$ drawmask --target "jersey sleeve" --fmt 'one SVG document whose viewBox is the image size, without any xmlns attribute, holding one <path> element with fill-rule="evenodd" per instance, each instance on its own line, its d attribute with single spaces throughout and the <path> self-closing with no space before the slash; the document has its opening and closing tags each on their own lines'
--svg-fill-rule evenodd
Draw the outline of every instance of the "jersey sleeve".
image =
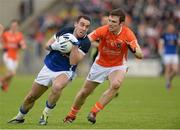
<svg viewBox="0 0 180 130">
<path fill-rule="evenodd" d="M 79 49 L 85 53 L 85 54 L 88 53 L 89 49 L 90 49 L 91 43 L 89 39 L 90 38 L 85 38 L 85 39 L 81 41 L 81 43 L 79 47 Z"/>
<path fill-rule="evenodd" d="M 106 26 L 101 26 L 103 27 L 100 27 L 95 30 L 91 33 L 90 32 L 89 36 L 93 41 L 100 40 L 106 32 Z"/>
<path fill-rule="evenodd" d="M 1 42 L 4 43 L 5 41 L 5 34 L 4 32 L 1 36 Z"/>
</svg>

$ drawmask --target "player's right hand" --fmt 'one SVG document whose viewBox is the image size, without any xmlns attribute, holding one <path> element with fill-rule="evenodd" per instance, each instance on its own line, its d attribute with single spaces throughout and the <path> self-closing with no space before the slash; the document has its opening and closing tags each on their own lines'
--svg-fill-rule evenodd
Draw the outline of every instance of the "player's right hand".
<svg viewBox="0 0 180 130">
<path fill-rule="evenodd" d="M 59 51 L 64 50 L 64 46 L 63 43 L 58 42 L 60 41 L 55 40 L 54 43 L 53 43 L 48 47 L 52 50 L 56 50 Z M 64 43 L 65 45 L 65 42 Z"/>
<path fill-rule="evenodd" d="M 74 44 L 72 45 L 79 45 L 80 44 L 78 40 L 74 35 L 70 33 L 67 33 L 63 35 L 63 37 L 68 39 L 69 40 Z"/>
</svg>

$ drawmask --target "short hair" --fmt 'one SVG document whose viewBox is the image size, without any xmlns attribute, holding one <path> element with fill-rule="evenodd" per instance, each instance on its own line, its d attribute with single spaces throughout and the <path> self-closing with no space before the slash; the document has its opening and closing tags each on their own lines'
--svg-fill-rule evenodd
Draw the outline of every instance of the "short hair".
<svg viewBox="0 0 180 130">
<path fill-rule="evenodd" d="M 91 18 L 89 16 L 85 15 L 79 15 L 76 20 L 76 22 L 79 22 L 81 18 L 83 18 L 89 21 L 90 22 L 91 22 Z"/>
<path fill-rule="evenodd" d="M 125 21 L 125 12 L 120 8 L 119 8 L 112 10 L 109 14 L 109 15 L 118 16 L 119 16 L 119 21 L 120 23 Z"/>
</svg>

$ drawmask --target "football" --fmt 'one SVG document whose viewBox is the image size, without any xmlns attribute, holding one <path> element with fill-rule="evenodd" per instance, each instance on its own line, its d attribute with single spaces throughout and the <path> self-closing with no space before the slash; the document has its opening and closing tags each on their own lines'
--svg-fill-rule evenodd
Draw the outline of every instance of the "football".
<svg viewBox="0 0 180 130">
<path fill-rule="evenodd" d="M 57 38 L 57 40 L 59 43 L 61 47 L 61 49 L 59 51 L 63 53 L 69 53 L 71 50 L 73 45 L 71 41 L 69 39 L 62 37 L 64 36 L 59 36 L 61 37 Z"/>
</svg>

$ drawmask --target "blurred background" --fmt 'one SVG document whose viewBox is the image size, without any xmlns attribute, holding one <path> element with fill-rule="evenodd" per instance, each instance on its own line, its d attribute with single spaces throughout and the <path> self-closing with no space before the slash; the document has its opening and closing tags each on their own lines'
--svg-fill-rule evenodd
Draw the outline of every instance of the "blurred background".
<svg viewBox="0 0 180 130">
<path fill-rule="evenodd" d="M 128 75 L 133 76 L 158 76 L 163 74 L 163 68 L 161 58 L 158 52 L 158 46 L 159 40 L 166 27 L 168 23 L 173 23 L 179 35 L 180 35 L 180 0 L 62 0 L 64 1 L 58 0 L 0 0 L 0 23 L 7 29 L 12 19 L 18 19 L 20 22 L 20 28 L 25 36 L 28 49 L 22 52 L 21 57 L 21 61 L 19 69 L 19 73 L 24 74 L 37 74 L 42 66 L 44 57 L 47 52 L 45 51 L 44 46 L 46 42 L 56 31 L 65 26 L 73 25 L 73 20 L 80 14 L 86 14 L 92 16 L 92 25 L 90 29 L 90 32 L 101 25 L 102 17 L 108 13 L 111 9 L 122 7 L 126 12 L 126 23 L 135 33 L 138 38 L 140 44 L 142 48 L 144 55 L 144 60 L 140 61 L 135 60 L 131 53 L 129 53 L 129 60 L 128 64 L 130 67 Z M 95 50 L 92 47 L 86 58 L 80 65 L 81 71 L 78 71 L 78 74 L 82 76 L 86 75 L 92 63 Z M 3 72 L 5 68 L 2 61 L 2 51 L 0 51 L 0 72 Z M 180 56 L 180 47 L 177 52 Z"/>
</svg>

